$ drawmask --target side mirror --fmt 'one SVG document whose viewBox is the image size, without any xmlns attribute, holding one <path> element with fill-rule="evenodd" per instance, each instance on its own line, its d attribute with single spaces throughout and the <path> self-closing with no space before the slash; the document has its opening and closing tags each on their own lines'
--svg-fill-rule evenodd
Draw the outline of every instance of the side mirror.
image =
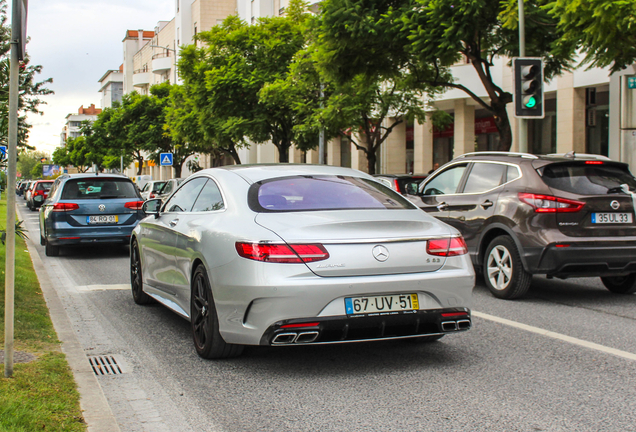
<svg viewBox="0 0 636 432">
<path fill-rule="evenodd" d="M 161 209 L 162 201 L 161 199 L 152 199 L 144 202 L 142 206 L 142 210 L 146 215 L 153 214 L 155 214 L 154 215 L 156 219 L 159 215 L 160 209 Z"/>
</svg>

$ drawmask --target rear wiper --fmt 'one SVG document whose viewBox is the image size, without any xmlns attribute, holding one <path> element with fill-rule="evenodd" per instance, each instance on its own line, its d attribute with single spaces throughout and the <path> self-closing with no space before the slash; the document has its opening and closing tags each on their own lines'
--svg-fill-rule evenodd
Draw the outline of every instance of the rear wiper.
<svg viewBox="0 0 636 432">
<path fill-rule="evenodd" d="M 111 195 L 109 196 L 101 196 L 99 197 L 103 199 L 120 198 L 124 196 L 120 195 Z"/>
<path fill-rule="evenodd" d="M 620 186 L 617 187 L 609 188 L 607 192 L 607 194 L 622 193 L 626 193 L 624 189 Z"/>
</svg>

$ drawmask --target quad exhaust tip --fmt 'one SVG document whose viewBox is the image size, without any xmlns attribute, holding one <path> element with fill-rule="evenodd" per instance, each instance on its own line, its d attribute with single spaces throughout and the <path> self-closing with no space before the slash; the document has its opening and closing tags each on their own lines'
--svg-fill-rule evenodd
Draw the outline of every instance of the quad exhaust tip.
<svg viewBox="0 0 636 432">
<path fill-rule="evenodd" d="M 319 331 L 308 331 L 297 333 L 293 332 L 277 334 L 272 341 L 272 345 L 295 344 L 302 344 L 314 342 L 319 336 Z"/>
<path fill-rule="evenodd" d="M 446 321 L 441 323 L 442 330 L 446 332 L 454 331 L 467 330 L 471 328 L 471 321 L 467 319 L 462 320 L 454 321 Z"/>
</svg>

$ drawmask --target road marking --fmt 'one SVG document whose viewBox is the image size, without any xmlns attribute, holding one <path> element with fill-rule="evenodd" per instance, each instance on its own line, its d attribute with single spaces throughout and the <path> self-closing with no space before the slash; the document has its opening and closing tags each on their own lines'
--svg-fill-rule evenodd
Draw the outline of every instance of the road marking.
<svg viewBox="0 0 636 432">
<path fill-rule="evenodd" d="M 536 327 L 524 324 L 498 317 L 475 311 L 471 311 L 473 316 L 499 323 L 530 332 L 534 333 L 580 346 L 616 356 L 630 360 L 636 361 L 636 354 L 616 349 L 565 335 Z"/>
<path fill-rule="evenodd" d="M 92 291 L 115 290 L 127 290 L 131 289 L 130 284 L 110 284 L 106 285 L 98 285 L 78 286 L 76 287 L 78 291 Z"/>
</svg>

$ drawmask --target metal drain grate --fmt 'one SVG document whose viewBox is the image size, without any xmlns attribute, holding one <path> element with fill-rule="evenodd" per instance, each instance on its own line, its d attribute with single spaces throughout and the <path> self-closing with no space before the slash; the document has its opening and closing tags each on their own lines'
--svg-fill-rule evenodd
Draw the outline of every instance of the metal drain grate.
<svg viewBox="0 0 636 432">
<path fill-rule="evenodd" d="M 102 375 L 116 375 L 123 374 L 123 372 L 116 360 L 113 356 L 93 356 L 88 358 L 89 362 L 95 374 L 99 376 Z"/>
</svg>

